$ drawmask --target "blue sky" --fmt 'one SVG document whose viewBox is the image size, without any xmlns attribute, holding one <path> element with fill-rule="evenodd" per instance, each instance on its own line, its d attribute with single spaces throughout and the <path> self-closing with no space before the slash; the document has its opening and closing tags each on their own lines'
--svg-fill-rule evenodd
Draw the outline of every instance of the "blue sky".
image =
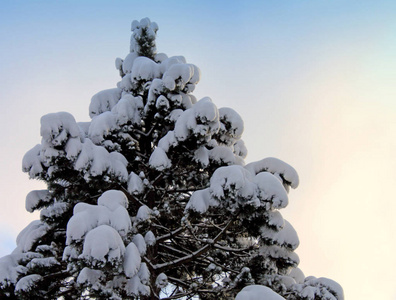
<svg viewBox="0 0 396 300">
<path fill-rule="evenodd" d="M 114 62 L 116 57 L 125 57 L 128 52 L 131 20 L 147 17 L 159 24 L 157 51 L 172 55 L 184 55 L 188 62 L 196 64 L 202 70 L 202 78 L 194 93 L 199 98 L 209 95 L 218 107 L 229 106 L 238 111 L 245 121 L 244 139 L 249 151 L 247 162 L 270 156 L 275 156 L 293 165 L 300 174 L 301 186 L 290 194 L 290 205 L 282 212 L 296 229 L 301 242 L 297 252 L 301 259 L 301 267 L 306 275 L 331 277 L 343 285 L 347 299 L 396 299 L 393 275 L 396 227 L 393 189 L 395 185 L 396 115 L 396 1 L 104 1 L 4 1 L 0 5 L 0 102 L 3 108 L 0 114 L 3 142 L 0 147 L 2 158 L 0 162 L 1 177 L 0 256 L 8 253 L 18 232 L 37 216 L 24 211 L 24 198 L 31 189 L 45 188 L 21 173 L 21 161 L 24 153 L 40 141 L 40 117 L 49 112 L 68 111 L 79 121 L 88 121 L 88 107 L 91 96 L 101 90 L 114 87 L 119 78 Z"/>
</svg>

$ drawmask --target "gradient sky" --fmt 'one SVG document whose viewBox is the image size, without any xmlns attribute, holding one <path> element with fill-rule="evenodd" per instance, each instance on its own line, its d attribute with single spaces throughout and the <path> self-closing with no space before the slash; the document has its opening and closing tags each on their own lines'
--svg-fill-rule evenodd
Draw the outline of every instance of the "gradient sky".
<svg viewBox="0 0 396 300">
<path fill-rule="evenodd" d="M 245 121 L 244 139 L 249 151 L 247 163 L 269 156 L 278 157 L 296 168 L 300 176 L 300 187 L 290 192 L 290 205 L 282 213 L 296 229 L 300 239 L 300 246 L 297 250 L 301 260 L 300 267 L 306 275 L 332 278 L 342 285 L 347 299 L 396 299 L 395 273 L 396 261 L 396 203 L 394 194 L 396 161 L 396 1 L 386 1 L 295 0 L 291 1 L 16 1 L 2 0 L 0 7 L 0 102 L 3 108 L 0 113 L 0 126 L 2 135 L 0 169 L 0 256 L 7 254 L 15 247 L 14 240 L 19 231 L 39 215 L 27 213 L 24 208 L 25 195 L 31 190 L 45 187 L 21 172 L 21 161 L 25 152 L 40 142 L 40 117 L 49 112 L 67 111 L 73 114 L 77 121 L 88 121 L 88 106 L 92 95 L 101 90 L 114 87 L 119 78 L 114 62 L 116 57 L 124 57 L 128 54 L 131 20 L 147 17 L 159 24 L 157 50 L 170 55 L 184 55 L 188 62 L 196 64 L 202 70 L 202 78 L 194 93 L 199 98 L 209 95 L 218 107 L 229 106 L 238 111 Z"/>
</svg>

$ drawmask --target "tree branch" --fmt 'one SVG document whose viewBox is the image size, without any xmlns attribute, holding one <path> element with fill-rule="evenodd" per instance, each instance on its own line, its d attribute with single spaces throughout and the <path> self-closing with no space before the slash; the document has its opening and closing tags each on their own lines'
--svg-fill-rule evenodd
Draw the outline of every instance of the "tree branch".
<svg viewBox="0 0 396 300">
<path fill-rule="evenodd" d="M 170 262 L 159 264 L 153 265 L 154 269 L 158 272 L 160 272 L 167 269 L 174 268 L 182 264 L 187 263 L 199 256 L 203 255 L 205 253 L 215 244 L 231 225 L 235 218 L 234 216 L 223 229 L 216 237 L 203 247 L 194 252 L 190 254 Z"/>
<path fill-rule="evenodd" d="M 170 238 L 175 236 L 182 232 L 183 230 L 184 232 L 184 228 L 182 227 L 181 227 L 177 229 L 172 232 L 169 233 L 162 236 L 156 238 L 156 242 L 158 243 L 164 240 L 170 239 Z"/>
</svg>

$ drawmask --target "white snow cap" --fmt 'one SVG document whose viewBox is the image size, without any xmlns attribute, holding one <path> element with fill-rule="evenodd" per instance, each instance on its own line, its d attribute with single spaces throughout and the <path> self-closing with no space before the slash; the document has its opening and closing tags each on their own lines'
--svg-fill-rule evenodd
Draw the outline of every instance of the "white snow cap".
<svg viewBox="0 0 396 300">
<path fill-rule="evenodd" d="M 142 193 L 144 190 L 144 185 L 142 180 L 136 173 L 132 172 L 129 174 L 128 185 L 128 192 L 131 194 L 137 195 Z"/>
<path fill-rule="evenodd" d="M 242 198 L 249 199 L 253 198 L 256 189 L 256 185 L 254 183 L 254 176 L 249 172 L 240 166 L 231 166 L 227 167 L 222 167 L 217 169 L 212 176 L 210 180 L 210 192 L 213 197 L 217 199 L 224 199 L 225 195 L 225 191 L 229 192 L 237 196 Z"/>
<path fill-rule="evenodd" d="M 77 283 L 80 284 L 85 284 L 90 283 L 88 284 L 94 285 L 98 283 L 98 281 L 104 277 L 103 271 L 91 269 L 87 267 L 84 267 L 80 272 L 77 278 Z"/>
<path fill-rule="evenodd" d="M 35 288 L 38 281 L 42 280 L 42 276 L 41 276 L 37 274 L 30 274 L 32 275 L 28 275 L 20 279 L 16 285 L 15 290 L 17 292 L 28 292 Z"/>
<path fill-rule="evenodd" d="M 294 250 L 298 247 L 299 243 L 299 239 L 297 234 L 295 230 L 291 224 L 286 220 L 284 220 L 284 226 L 281 230 L 277 231 L 273 230 L 263 227 L 261 229 L 261 235 L 263 239 L 267 239 L 271 241 L 276 243 L 277 245 L 289 248 L 289 249 Z"/>
<path fill-rule="evenodd" d="M 49 195 L 50 195 L 48 190 L 34 190 L 30 192 L 29 192 L 27 196 L 26 195 L 25 207 L 28 212 L 33 212 L 36 208 L 40 201 L 47 202 L 49 201 Z"/>
<path fill-rule="evenodd" d="M 131 121 L 132 124 L 139 124 L 141 121 L 141 113 L 143 109 L 143 102 L 141 97 L 134 97 L 129 94 L 124 94 L 119 101 L 112 109 L 112 113 L 114 113 L 116 122 L 119 125 L 123 125 Z"/>
<path fill-rule="evenodd" d="M 81 241 L 88 232 L 92 231 L 95 227 L 103 225 L 108 225 L 114 228 L 118 235 L 125 236 L 131 229 L 132 225 L 126 208 L 128 204 L 125 194 L 120 191 L 112 190 L 104 193 L 98 200 L 98 205 L 92 205 L 81 202 L 75 205 L 73 212 L 73 215 L 70 219 L 67 225 L 66 238 L 66 244 L 71 245 L 75 241 Z"/>
<path fill-rule="evenodd" d="M 176 122 L 174 131 L 175 137 L 178 141 L 183 141 L 187 139 L 190 135 L 201 136 L 210 136 L 218 131 L 220 127 L 219 117 L 219 113 L 217 108 L 209 97 L 205 97 L 192 106 L 192 108 L 188 109 L 182 113 Z"/>
<path fill-rule="evenodd" d="M 128 208 L 128 202 L 127 198 L 123 192 L 116 190 L 111 190 L 104 192 L 98 199 L 98 205 L 104 206 L 108 208 L 110 210 L 114 212 L 119 206 L 121 206 L 125 208 Z"/>
<path fill-rule="evenodd" d="M 235 299 L 236 300 L 279 300 L 286 299 L 276 293 L 269 288 L 265 286 L 259 285 L 251 285 L 242 289 L 237 295 Z"/>
<path fill-rule="evenodd" d="M 300 292 L 303 297 L 310 299 L 314 299 L 316 294 L 320 295 L 324 293 L 323 288 L 325 288 L 328 292 L 324 295 L 326 295 L 326 299 L 337 300 L 344 300 L 344 293 L 342 287 L 336 282 L 330 279 L 322 277 L 318 278 L 312 276 L 305 278 L 304 283 L 296 287 L 297 290 L 302 287 L 303 287 L 302 291 Z"/>
<path fill-rule="evenodd" d="M 186 206 L 185 210 L 192 210 L 201 213 L 203 213 L 207 211 L 211 205 L 215 206 L 216 205 L 216 201 L 211 198 L 209 191 L 209 189 L 203 189 L 205 190 L 200 190 L 193 193 L 189 201 Z"/>
<path fill-rule="evenodd" d="M 141 81 L 139 80 L 151 81 L 155 78 L 161 77 L 160 76 L 160 74 L 159 65 L 152 60 L 146 57 L 142 56 L 143 57 L 138 57 L 134 60 L 131 72 L 131 80 L 134 81 Z"/>
<path fill-rule="evenodd" d="M 31 251 L 33 246 L 36 242 L 38 240 L 48 232 L 46 231 L 50 228 L 49 227 L 46 223 L 44 223 L 39 220 L 34 220 L 36 221 L 33 221 L 20 232 L 17 237 L 16 242 L 18 251 L 22 252 L 26 252 Z"/>
<path fill-rule="evenodd" d="M 204 213 L 208 210 L 209 206 L 216 206 L 220 204 L 230 208 L 242 207 L 248 204 L 256 207 L 263 206 L 268 210 L 282 208 L 286 207 L 288 203 L 288 197 L 285 189 L 277 178 L 270 173 L 266 172 L 260 173 L 256 175 L 240 165 L 232 165 L 218 168 L 213 174 L 210 180 L 210 187 L 206 190 L 197 191 L 193 193 L 186 207 L 187 210 L 190 209 L 200 213 Z"/>
<path fill-rule="evenodd" d="M 41 151 L 42 147 L 40 144 L 37 144 L 24 155 L 22 162 L 22 168 L 23 172 L 28 172 L 30 178 L 33 178 L 40 174 L 43 170 L 41 155 Z"/>
<path fill-rule="evenodd" d="M 305 278 L 305 276 L 301 269 L 297 267 L 298 268 L 294 268 L 290 271 L 289 276 L 293 278 L 296 282 L 296 283 L 300 284 L 304 282 Z"/>
<path fill-rule="evenodd" d="M 165 288 L 167 286 L 168 280 L 168 276 L 167 278 L 166 274 L 162 273 L 158 275 L 156 279 L 155 285 L 159 288 Z"/>
<path fill-rule="evenodd" d="M 154 168 L 160 171 L 171 167 L 171 162 L 167 155 L 163 149 L 159 147 L 157 147 L 153 152 L 150 157 L 149 161 L 149 165 L 153 168 Z"/>
<path fill-rule="evenodd" d="M 257 174 L 261 172 L 269 172 L 273 174 L 277 174 L 281 176 L 286 182 L 285 183 L 290 185 L 293 188 L 297 188 L 299 183 L 299 178 L 297 173 L 295 169 L 286 163 L 277 158 L 269 157 L 258 161 L 247 164 L 245 168 L 254 174 Z"/>
<path fill-rule="evenodd" d="M 90 139 L 85 139 L 82 145 L 82 149 L 77 158 L 74 164 L 74 168 L 77 170 L 86 172 L 86 179 L 88 182 L 91 176 L 98 176 L 104 173 L 118 177 L 118 179 L 124 181 L 122 182 L 127 182 L 128 178 L 128 175 L 126 167 L 128 163 L 126 159 L 122 154 L 117 152 L 113 152 L 109 153 L 104 147 L 95 145 Z"/>
<path fill-rule="evenodd" d="M 240 115 L 236 111 L 231 108 L 225 107 L 219 109 L 219 113 L 221 125 L 220 130 L 220 139 L 223 143 L 227 144 L 234 144 L 236 140 L 240 139 L 242 135 L 244 128 L 244 123 Z"/>
<path fill-rule="evenodd" d="M 83 252 L 81 256 L 83 258 L 90 262 L 93 262 L 94 266 L 98 262 L 104 262 L 108 261 L 112 263 L 119 261 L 123 256 L 125 252 L 125 247 L 123 242 L 120 236 L 117 231 L 113 228 L 107 225 L 101 225 L 88 232 L 85 238 L 83 246 Z"/>
<path fill-rule="evenodd" d="M 141 264 L 141 258 L 140 253 L 136 245 L 132 242 L 127 246 L 125 254 L 124 263 L 124 271 L 126 276 L 130 278 L 134 277 L 138 272 Z"/>
<path fill-rule="evenodd" d="M 60 112 L 58 113 L 53 113 L 45 115 L 41 118 L 41 126 L 40 133 L 43 140 L 43 144 L 47 143 L 55 146 L 64 145 L 67 140 L 71 137 L 80 137 L 80 129 L 77 124 L 74 118 L 70 113 L 64 112 Z"/>
<path fill-rule="evenodd" d="M 109 89 L 101 91 L 96 94 L 92 97 L 91 102 L 89 108 L 89 114 L 91 118 L 100 114 L 104 112 L 109 111 L 116 105 L 121 97 L 122 90 L 119 88 L 112 88 L 114 89 Z"/>
</svg>

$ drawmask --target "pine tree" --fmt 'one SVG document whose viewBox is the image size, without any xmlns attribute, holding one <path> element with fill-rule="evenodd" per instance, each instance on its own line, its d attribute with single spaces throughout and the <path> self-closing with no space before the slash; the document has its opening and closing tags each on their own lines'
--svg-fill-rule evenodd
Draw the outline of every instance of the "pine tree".
<svg viewBox="0 0 396 300">
<path fill-rule="evenodd" d="M 156 51 L 155 38 L 159 26 L 148 18 L 133 22 L 130 53 L 124 59 L 116 58 L 116 67 L 122 77 L 116 88 L 102 91 L 93 96 L 89 108 L 91 122 L 77 123 L 72 115 L 64 112 L 45 115 L 41 120 L 41 142 L 25 154 L 22 168 L 32 178 L 44 181 L 48 189 L 31 191 L 26 197 L 26 209 L 30 212 L 40 209 L 40 220 L 32 222 L 17 236 L 17 249 L 0 260 L 0 297 L 12 299 L 192 299 L 260 299 L 255 294 L 263 298 L 267 290 L 279 299 L 344 299 L 341 287 L 331 279 L 307 277 L 298 269 L 299 258 L 294 252 L 299 243 L 295 230 L 281 215 L 279 210 L 287 206 L 289 189 L 298 187 L 298 175 L 291 166 L 275 158 L 268 158 L 245 165 L 244 161 L 247 151 L 242 139 L 243 120 L 232 108 L 217 108 L 210 98 L 197 99 L 191 94 L 200 78 L 200 70 L 181 56 L 168 57 Z"/>
</svg>

